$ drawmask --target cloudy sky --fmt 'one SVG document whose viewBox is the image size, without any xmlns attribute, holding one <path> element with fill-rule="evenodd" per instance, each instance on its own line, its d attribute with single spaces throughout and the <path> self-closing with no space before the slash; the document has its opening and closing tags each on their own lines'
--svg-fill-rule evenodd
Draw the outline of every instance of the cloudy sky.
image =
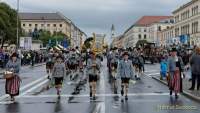
<svg viewBox="0 0 200 113">
<path fill-rule="evenodd" d="M 106 33 L 108 37 L 110 33 L 111 25 L 113 24 L 115 25 L 116 33 L 116 35 L 123 33 L 123 32 L 142 16 L 145 15 L 171 15 L 171 12 L 177 8 L 181 5 L 191 0 L 20 0 L 20 11 L 23 12 L 56 12 L 58 11 L 62 13 L 71 20 L 88 35 L 90 36 L 92 32 L 101 33 Z M 14 8 L 16 8 L 17 0 L 0 0 L 0 1 L 4 1 L 11 5 Z"/>
</svg>

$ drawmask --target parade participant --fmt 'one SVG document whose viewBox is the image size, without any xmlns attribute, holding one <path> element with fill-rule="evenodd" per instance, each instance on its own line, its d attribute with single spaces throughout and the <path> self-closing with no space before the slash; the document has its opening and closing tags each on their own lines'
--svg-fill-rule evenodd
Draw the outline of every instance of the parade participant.
<svg viewBox="0 0 200 113">
<path fill-rule="evenodd" d="M 46 70 L 48 75 L 48 79 L 52 78 L 50 77 L 51 75 L 54 63 L 53 56 L 53 50 L 50 49 L 50 50 L 47 57 L 46 66 Z"/>
<path fill-rule="evenodd" d="M 95 96 L 96 92 L 96 87 L 98 76 L 100 70 L 100 66 L 97 60 L 96 59 L 95 53 L 92 52 L 90 53 L 91 57 L 92 58 L 88 59 L 88 63 L 86 69 L 87 67 L 87 75 L 89 76 L 89 80 L 90 94 L 90 98 L 93 98 L 94 101 L 96 98 Z"/>
<path fill-rule="evenodd" d="M 195 86 L 196 79 L 197 81 L 197 90 L 199 90 L 200 86 L 200 49 L 198 46 L 196 49 L 195 55 L 194 53 L 190 61 L 191 68 L 192 74 L 192 85 L 190 89 L 188 90 L 194 90 Z"/>
<path fill-rule="evenodd" d="M 11 78 L 7 78 L 6 80 L 5 89 L 6 94 L 9 94 L 11 98 L 11 101 L 15 101 L 15 98 L 14 97 L 18 95 L 19 95 L 20 84 L 21 78 L 20 80 L 19 73 L 21 64 L 19 59 L 17 57 L 17 53 L 13 53 L 11 56 L 11 58 L 8 62 L 6 66 L 6 70 L 7 72 L 11 72 L 12 73 L 12 77 Z"/>
<path fill-rule="evenodd" d="M 77 70 L 79 63 L 78 64 L 79 60 L 78 62 L 78 56 L 75 51 L 75 49 L 72 49 L 70 52 L 70 56 L 68 62 L 68 66 L 71 72 L 70 76 L 70 80 L 73 80 L 75 76 L 76 74 L 77 76 Z"/>
<path fill-rule="evenodd" d="M 132 66 L 132 61 L 128 60 L 129 54 L 128 56 L 128 52 L 124 52 L 123 56 L 123 60 L 120 61 L 118 65 L 118 69 L 117 74 L 118 74 L 118 78 L 121 78 L 121 89 L 122 87 L 121 92 L 122 97 L 124 94 L 125 91 L 125 100 L 129 100 L 128 99 L 127 93 L 128 95 L 129 80 L 133 78 L 134 73 L 133 64 Z"/>
<path fill-rule="evenodd" d="M 168 65 L 167 67 L 167 62 L 166 58 L 162 57 L 161 60 L 160 67 L 161 73 L 160 71 L 161 77 L 160 79 L 163 80 L 163 78 L 166 78 L 167 73 L 167 69 Z"/>
<path fill-rule="evenodd" d="M 63 60 L 61 56 L 57 56 L 56 59 L 55 65 L 54 65 L 52 73 L 52 77 L 53 77 L 55 81 L 54 80 L 55 84 L 55 89 L 56 87 L 58 97 L 60 98 L 61 89 L 62 87 L 63 79 L 66 74 L 66 68 L 64 62 L 63 64 Z"/>
<path fill-rule="evenodd" d="M 116 95 L 117 93 L 117 75 L 116 77 L 117 73 L 117 69 L 119 57 L 118 50 L 117 49 L 112 53 L 110 63 L 110 70 L 111 68 L 110 73 L 111 77 L 110 75 L 111 79 L 110 77 L 111 81 L 113 90 Z"/>
<path fill-rule="evenodd" d="M 181 85 L 181 73 L 183 65 L 182 59 L 181 58 L 177 56 L 177 52 L 176 48 L 172 48 L 171 55 L 168 60 L 168 67 L 169 77 L 169 81 L 168 86 L 169 84 L 170 95 L 172 95 L 172 91 L 176 92 L 175 93 L 175 98 L 178 99 L 178 93 L 182 90 L 180 89 Z"/>
</svg>

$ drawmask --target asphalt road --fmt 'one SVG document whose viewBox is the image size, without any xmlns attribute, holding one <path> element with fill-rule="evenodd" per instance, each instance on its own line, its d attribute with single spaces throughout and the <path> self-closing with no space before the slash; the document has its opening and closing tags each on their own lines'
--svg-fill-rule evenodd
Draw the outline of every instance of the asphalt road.
<svg viewBox="0 0 200 113">
<path fill-rule="evenodd" d="M 97 100 L 92 102 L 89 98 L 89 88 L 88 83 L 84 84 L 80 84 L 80 81 L 85 77 L 83 73 L 78 76 L 74 81 L 70 81 L 69 77 L 65 77 L 65 80 L 63 86 L 61 99 L 58 99 L 57 97 L 55 88 L 46 89 L 48 82 L 47 80 L 43 80 L 21 93 L 21 95 L 17 99 L 15 103 L 12 103 L 6 99 L 0 101 L 0 113 L 192 113 L 200 113 L 200 104 L 184 96 L 180 95 L 178 100 L 175 99 L 174 96 L 169 96 L 169 92 L 167 87 L 151 78 L 149 75 L 156 75 L 159 71 L 159 65 L 145 65 L 146 69 L 145 75 L 141 76 L 141 80 L 137 81 L 136 84 L 130 84 L 129 93 L 129 100 L 125 102 L 124 97 L 121 97 L 120 94 L 114 94 L 110 83 L 108 73 L 107 75 L 106 61 L 104 61 L 100 77 L 98 84 L 97 93 Z M 40 68 L 36 68 L 25 71 L 27 75 L 32 74 L 32 76 L 37 76 L 37 80 L 41 76 L 45 74 L 44 67 Z M 120 81 L 118 81 L 118 92 L 120 92 Z"/>
</svg>

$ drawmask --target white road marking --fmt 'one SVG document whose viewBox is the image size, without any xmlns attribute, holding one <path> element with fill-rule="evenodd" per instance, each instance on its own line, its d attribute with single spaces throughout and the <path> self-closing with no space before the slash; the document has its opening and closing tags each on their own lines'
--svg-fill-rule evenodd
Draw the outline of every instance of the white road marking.
<svg viewBox="0 0 200 113">
<path fill-rule="evenodd" d="M 160 70 L 147 70 L 149 71 L 145 71 L 145 73 L 158 72 Z"/>
<path fill-rule="evenodd" d="M 20 88 L 20 92 L 21 92 L 35 84 L 36 84 L 41 81 L 45 79 L 46 78 L 48 77 L 46 76 L 44 76 L 40 78 L 24 86 Z M 5 99 L 10 96 L 6 94 L 0 97 L 0 101 Z"/>
<path fill-rule="evenodd" d="M 49 81 L 50 80 L 45 79 L 47 80 L 45 80 L 42 82 L 33 87 L 19 95 L 20 96 L 18 97 L 23 96 L 32 91 L 36 89 Z"/>
<path fill-rule="evenodd" d="M 128 96 L 164 96 L 169 95 L 168 91 L 167 93 L 129 93 Z M 59 96 L 56 95 L 22 95 L 20 96 L 16 97 L 18 98 L 54 98 Z M 61 97 L 67 97 L 65 98 L 72 97 L 78 98 L 81 97 L 89 97 L 89 95 L 87 94 L 83 95 L 61 95 Z M 119 94 L 98 94 L 95 96 L 100 97 L 109 97 L 118 96 L 122 96 Z"/>
<path fill-rule="evenodd" d="M 160 76 L 160 73 L 152 73 L 150 74 L 144 74 L 147 76 L 151 78 L 152 78 L 152 75 L 156 76 Z"/>
</svg>

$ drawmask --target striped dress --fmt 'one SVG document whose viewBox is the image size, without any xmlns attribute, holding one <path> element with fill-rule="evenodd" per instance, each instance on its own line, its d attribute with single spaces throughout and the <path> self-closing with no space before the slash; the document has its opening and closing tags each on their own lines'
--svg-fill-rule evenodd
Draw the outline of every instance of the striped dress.
<svg viewBox="0 0 200 113">
<path fill-rule="evenodd" d="M 12 96 L 16 96 L 19 95 L 20 82 L 21 80 L 19 76 L 20 65 L 20 61 L 18 60 L 15 62 L 14 62 L 10 60 L 7 64 L 6 66 L 6 70 L 10 70 L 13 69 L 14 71 L 15 76 L 11 79 L 6 79 L 5 90 L 6 94 L 8 94 Z"/>
</svg>

